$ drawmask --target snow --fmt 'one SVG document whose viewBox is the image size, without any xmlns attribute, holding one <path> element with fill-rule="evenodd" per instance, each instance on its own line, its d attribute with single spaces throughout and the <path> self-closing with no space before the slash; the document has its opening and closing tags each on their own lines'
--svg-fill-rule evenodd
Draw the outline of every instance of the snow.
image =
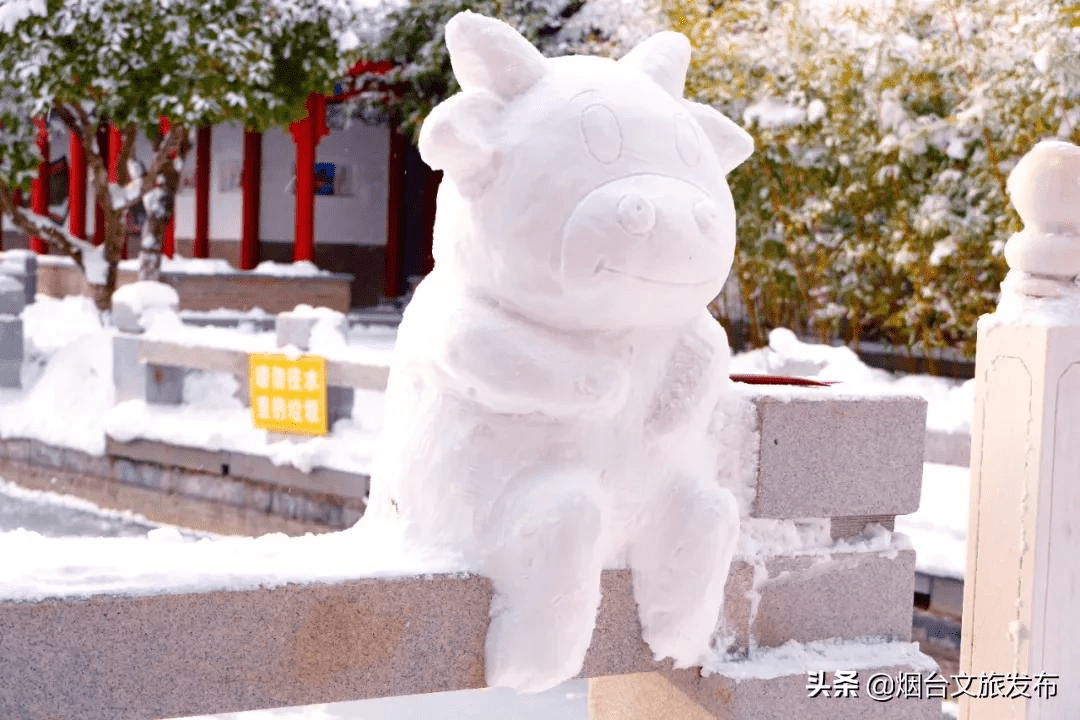
<svg viewBox="0 0 1080 720">
<path fill-rule="evenodd" d="M 14 529 L 23 529 L 32 531 L 48 537 L 102 537 L 143 535 L 158 525 L 135 513 L 103 509 L 92 503 L 73 496 L 51 492 L 31 490 L 0 479 L 0 533 Z"/>
<path fill-rule="evenodd" d="M 101 424 L 109 436 L 120 442 L 142 439 L 164 442 L 183 446 L 243 453 L 266 457 L 276 465 L 295 467 L 304 472 L 320 467 L 364 474 L 370 472 L 371 457 L 382 415 L 383 394 L 370 391 L 355 391 L 353 417 L 336 422 L 327 436 L 301 437 L 286 440 L 276 439 L 266 431 L 253 427 L 250 410 L 235 397 L 237 382 L 229 374 L 195 372 L 185 377 L 183 392 L 184 404 L 177 406 L 150 405 L 140 400 L 122 402 L 107 410 Z"/>
<path fill-rule="evenodd" d="M 770 332 L 768 346 L 733 356 L 730 370 L 734 374 L 794 376 L 836 383 L 835 389 L 847 395 L 919 395 L 928 401 L 927 427 L 933 430 L 958 433 L 969 432 L 974 401 L 974 380 L 963 381 L 924 375 L 896 375 L 880 369 L 868 367 L 849 347 L 806 343 L 800 340 L 788 329 L 778 328 Z M 808 392 L 793 388 L 770 389 L 765 392 L 789 395 Z"/>
<path fill-rule="evenodd" d="M 126 305 L 135 315 L 140 315 L 146 310 L 153 308 L 177 308 L 179 304 L 179 296 L 175 289 L 165 283 L 153 281 L 139 281 L 118 287 L 113 296 L 113 303 Z"/>
<path fill-rule="evenodd" d="M 313 263 L 309 261 L 298 261 L 291 263 L 280 263 L 272 261 L 263 261 L 257 265 L 252 272 L 277 277 L 312 277 L 330 275 L 329 271 L 321 270 Z"/>
<path fill-rule="evenodd" d="M 1002 284 L 1002 293 L 995 312 L 980 317 L 978 323 L 980 329 L 989 329 L 1006 325 L 1039 326 L 1075 326 L 1080 315 L 1080 281 L 1064 284 L 1042 277 L 1033 277 L 1019 270 L 1011 270 Z M 1046 289 L 1046 296 L 1038 297 L 1027 294 L 1033 286 Z"/>
<path fill-rule="evenodd" d="M 752 679 L 766 679 L 795 674 L 800 675 L 809 672 L 834 672 L 838 670 L 861 670 L 893 666 L 908 666 L 916 670 L 927 671 L 937 670 L 936 663 L 920 652 L 918 643 L 895 642 L 883 643 L 877 638 L 864 641 L 823 641 L 802 643 L 791 641 L 779 647 L 751 651 L 749 657 L 714 662 L 703 668 L 703 675 L 720 674 L 737 680 Z"/>
<path fill-rule="evenodd" d="M 914 514 L 896 517 L 896 530 L 909 536 L 916 553 L 916 569 L 925 574 L 942 577 L 963 579 L 966 562 L 966 538 L 969 507 L 969 468 L 927 463 L 924 468 L 919 508 Z"/>
<path fill-rule="evenodd" d="M 114 403 L 111 332 L 102 328 L 96 312 L 88 318 L 86 298 L 71 298 L 64 301 L 48 301 L 28 306 L 23 314 L 29 362 L 25 365 L 29 390 L 0 390 L 0 438 L 34 438 L 56 446 L 72 448 L 98 455 L 104 453 L 105 437 L 102 420 L 104 413 Z M 71 323 L 60 329 L 49 322 L 56 316 L 64 314 L 77 319 L 79 324 Z M 56 416 L 57 408 L 64 408 L 64 422 L 59 422 Z"/>
<path fill-rule="evenodd" d="M 747 107 L 743 115 L 743 122 L 748 125 L 757 125 L 768 128 L 779 128 L 792 125 L 798 125 L 809 119 L 807 110 L 784 103 L 774 98 L 765 98 Z M 815 107 L 816 120 L 823 116 L 824 108 Z"/>
<path fill-rule="evenodd" d="M 17 24 L 32 15 L 45 16 L 47 11 L 45 0 L 7 0 L 0 5 L 0 34 L 12 32 Z"/>
<path fill-rule="evenodd" d="M 30 601 L 52 598 L 74 598 L 105 594 L 116 596 L 141 596 L 279 587 L 291 583 L 318 583 L 364 578 L 397 577 L 460 572 L 467 568 L 456 554 L 440 549 L 428 549 L 404 542 L 394 527 L 367 524 L 361 529 L 292 538 L 280 533 L 253 538 L 226 537 L 193 539 L 170 527 L 154 528 L 141 537 L 58 539 L 23 529 L 0 533 L 0 556 L 7 558 L 0 570 L 0 599 Z"/>
</svg>

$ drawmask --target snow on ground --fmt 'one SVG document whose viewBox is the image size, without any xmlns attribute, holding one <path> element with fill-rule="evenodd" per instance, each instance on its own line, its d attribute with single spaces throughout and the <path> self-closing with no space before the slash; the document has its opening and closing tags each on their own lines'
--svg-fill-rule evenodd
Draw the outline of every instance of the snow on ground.
<svg viewBox="0 0 1080 720">
<path fill-rule="evenodd" d="M 966 561 L 966 537 L 969 509 L 969 468 L 925 463 L 919 510 L 914 514 L 897 517 L 895 529 L 909 536 L 916 553 L 916 566 L 918 571 L 934 576 L 963 579 Z"/>
</svg>

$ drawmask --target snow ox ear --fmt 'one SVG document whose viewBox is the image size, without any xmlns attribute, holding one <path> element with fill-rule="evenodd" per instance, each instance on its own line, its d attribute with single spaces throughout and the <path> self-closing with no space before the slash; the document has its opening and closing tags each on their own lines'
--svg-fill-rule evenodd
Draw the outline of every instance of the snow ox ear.
<svg viewBox="0 0 1080 720">
<path fill-rule="evenodd" d="M 655 34 L 641 42 L 619 60 L 620 64 L 635 69 L 649 77 L 674 98 L 682 98 L 684 89 L 685 79 L 691 56 L 691 47 L 686 37 L 680 33 L 668 31 Z"/>
<path fill-rule="evenodd" d="M 453 71 L 463 91 L 435 107 L 422 126 L 418 141 L 420 153 L 425 162 L 434 169 L 443 170 L 464 195 L 476 197 L 491 184 L 498 172 L 499 155 L 493 143 L 504 106 L 534 86 L 546 72 L 546 59 L 524 37 L 506 23 L 471 12 L 457 13 L 446 25 L 445 38 Z"/>
<path fill-rule="evenodd" d="M 542 54 L 518 32 L 504 22 L 465 10 L 449 20 L 445 29 L 445 39 L 455 77 L 465 92 L 485 91 L 503 100 L 510 100 L 528 90 L 539 81 L 546 71 L 546 61 Z"/>
<path fill-rule="evenodd" d="M 421 157 L 432 169 L 444 171 L 465 197 L 476 197 L 484 192 L 498 174 L 499 155 L 492 141 L 503 108 L 503 104 L 487 93 L 462 92 L 435 106 L 423 124 L 418 137 L 418 147 Z"/>
<path fill-rule="evenodd" d="M 755 148 L 753 138 L 748 132 L 714 108 L 709 106 L 689 101 L 684 101 L 691 115 L 699 124 L 716 153 L 725 175 L 749 158 Z"/>
</svg>

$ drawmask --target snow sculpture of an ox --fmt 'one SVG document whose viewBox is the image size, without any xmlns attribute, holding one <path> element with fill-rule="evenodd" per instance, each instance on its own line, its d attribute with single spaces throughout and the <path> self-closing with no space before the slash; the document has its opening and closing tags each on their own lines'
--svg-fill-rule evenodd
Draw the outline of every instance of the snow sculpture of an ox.
<svg viewBox="0 0 1080 720">
<path fill-rule="evenodd" d="M 508 24 L 466 12 L 448 22 L 445 37 L 462 92 L 436 107 L 421 129 L 420 152 L 429 166 L 446 171 L 438 197 L 434 271 L 420 284 L 400 326 L 387 395 L 385 426 L 375 458 L 369 516 L 399 520 L 412 540 L 457 549 L 495 584 L 496 597 L 487 642 L 487 682 L 534 692 L 576 675 L 589 645 L 600 598 L 599 580 L 603 567 L 631 567 L 645 639 L 656 654 L 688 667 L 704 659 L 717 626 L 740 520 L 734 497 L 716 481 L 718 467 L 705 439 L 714 410 L 728 385 L 729 349 L 725 333 L 705 309 L 727 278 L 734 252 L 734 206 L 724 175 L 752 153 L 751 136 L 713 109 L 681 98 L 691 48 L 676 32 L 654 35 L 618 61 L 581 56 L 546 59 Z"/>
</svg>

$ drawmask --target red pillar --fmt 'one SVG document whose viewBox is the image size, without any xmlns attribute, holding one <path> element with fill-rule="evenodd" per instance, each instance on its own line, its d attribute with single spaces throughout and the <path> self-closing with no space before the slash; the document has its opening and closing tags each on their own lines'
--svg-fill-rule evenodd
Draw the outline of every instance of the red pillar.
<svg viewBox="0 0 1080 720">
<path fill-rule="evenodd" d="M 114 183 L 119 183 L 119 158 L 122 146 L 123 138 L 118 128 L 114 125 L 110 123 L 108 126 L 108 160 L 109 182 Z M 127 225 L 125 220 L 122 231 L 123 237 L 121 243 L 121 258 L 126 260 L 128 256 L 127 243 Z"/>
<path fill-rule="evenodd" d="M 171 258 L 174 256 L 175 246 L 175 212 L 172 212 L 166 225 L 163 236 L 162 251 L 165 256 Z M 167 117 L 162 116 L 160 119 L 160 127 L 163 138 L 168 135 L 171 126 Z M 170 153 L 170 159 L 176 159 L 176 151 Z"/>
<path fill-rule="evenodd" d="M 99 202 L 95 202 L 94 211 L 94 230 L 93 243 L 98 246 L 104 241 L 105 227 L 105 221 L 103 209 Z M 109 134 L 106 126 L 99 126 L 96 136 L 99 157 L 104 158 L 109 158 Z"/>
<path fill-rule="evenodd" d="M 293 261 L 312 261 L 314 257 L 314 206 L 315 200 L 314 167 L 318 142 L 330 132 L 325 123 L 325 97 L 313 93 L 307 100 L 308 115 L 302 120 L 291 125 L 290 130 L 296 145 L 295 222 Z"/>
<path fill-rule="evenodd" d="M 259 228 L 262 134 L 258 132 L 245 130 L 242 178 L 242 231 L 239 263 L 242 270 L 253 269 L 258 262 L 259 248 Z"/>
<path fill-rule="evenodd" d="M 427 170 L 425 178 L 424 200 L 424 214 L 423 257 L 422 270 L 424 274 L 430 273 L 434 266 L 433 247 L 433 236 L 437 202 L 438 189 L 443 177 L 443 172 Z"/>
<path fill-rule="evenodd" d="M 192 256 L 198 258 L 205 258 L 209 256 L 208 228 L 209 224 L 210 167 L 211 127 L 202 127 L 197 131 L 196 154 L 196 176 L 195 223 Z"/>
<path fill-rule="evenodd" d="M 87 161 L 81 139 L 75 132 L 69 132 L 69 228 L 72 235 L 82 239 L 86 239 Z"/>
<path fill-rule="evenodd" d="M 404 174 L 404 160 L 406 149 L 406 137 L 394 126 L 390 132 L 388 160 L 387 211 L 387 231 L 384 258 L 384 297 L 393 298 L 399 297 L 402 293 L 401 262 L 401 208 Z"/>
<path fill-rule="evenodd" d="M 44 160 L 39 164 L 37 177 L 32 181 L 31 210 L 41 216 L 48 216 L 49 184 L 49 167 L 50 153 L 48 129 L 44 119 L 35 119 L 35 124 L 37 128 L 37 145 Z M 31 248 L 35 253 L 44 254 L 48 252 L 48 246 L 38 235 L 31 237 L 30 244 Z"/>
</svg>

